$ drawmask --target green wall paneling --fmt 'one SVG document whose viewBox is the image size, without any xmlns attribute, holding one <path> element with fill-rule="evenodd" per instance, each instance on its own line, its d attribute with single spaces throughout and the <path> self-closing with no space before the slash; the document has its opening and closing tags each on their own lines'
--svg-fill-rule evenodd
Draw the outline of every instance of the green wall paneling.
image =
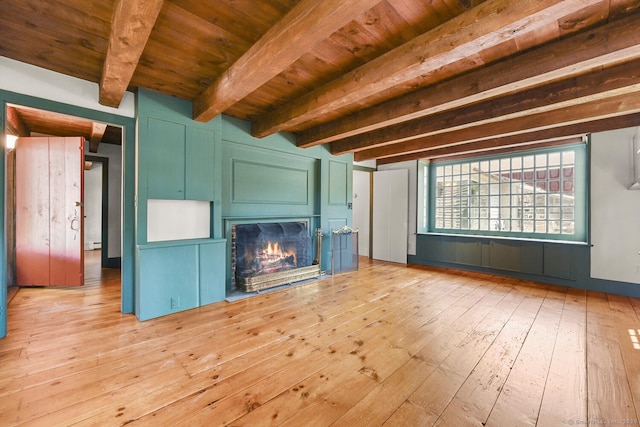
<svg viewBox="0 0 640 427">
<path fill-rule="evenodd" d="M 544 254 L 546 251 L 544 246 L 538 242 L 520 241 L 520 272 L 539 275 L 544 275 Z"/>
<path fill-rule="evenodd" d="M 340 228 L 345 225 L 352 226 L 352 178 L 353 174 L 352 155 L 348 155 L 337 157 L 331 156 L 324 146 L 323 148 L 320 171 L 322 178 L 319 192 L 323 235 L 322 249 L 323 255 L 321 269 L 329 272 L 331 268 L 331 231 Z"/>
<path fill-rule="evenodd" d="M 145 178 L 147 185 L 147 198 L 163 199 L 214 200 L 214 192 L 215 170 L 214 165 L 215 133 L 210 130 L 197 128 L 150 117 L 147 121 L 148 142 L 141 144 L 140 156 L 144 161 Z"/>
<path fill-rule="evenodd" d="M 226 296 L 225 277 L 226 279 L 226 240 L 222 239 L 208 243 L 199 245 L 199 304 L 200 306 L 223 300 Z"/>
<path fill-rule="evenodd" d="M 137 91 L 136 104 L 138 119 L 138 163 L 139 171 L 137 244 L 146 244 L 147 201 L 149 198 L 203 200 L 212 201 L 212 237 L 221 237 L 221 221 L 219 196 L 220 180 L 220 146 L 221 118 L 217 117 L 206 123 L 192 121 L 192 106 L 190 102 L 143 89 Z"/>
<path fill-rule="evenodd" d="M 139 320 L 145 320 L 197 307 L 199 303 L 198 266 L 198 245 L 166 246 L 157 246 L 139 247 L 138 261 L 139 265 L 139 304 L 136 313 Z"/>
<path fill-rule="evenodd" d="M 231 178 L 231 204 L 269 204 L 292 205 L 309 205 L 313 182 L 309 180 L 310 170 L 273 164 L 263 164 L 236 159 L 232 159 Z"/>
<path fill-rule="evenodd" d="M 216 179 L 215 172 L 215 134 L 212 130 L 192 127 L 187 127 L 186 131 L 185 162 L 186 166 L 185 189 L 185 198 L 189 200 L 204 200 L 211 201 L 215 200 L 215 183 Z"/>
<path fill-rule="evenodd" d="M 443 256 L 441 247 L 442 245 L 442 239 L 432 238 L 424 238 L 420 239 L 417 239 L 416 246 L 416 251 L 420 256 L 426 260 L 438 262 L 445 262 L 447 258 Z"/>
<path fill-rule="evenodd" d="M 492 240 L 490 243 L 490 266 L 495 269 L 506 270 L 519 271 L 521 266 L 520 243 L 519 241 L 502 240 Z"/>
<path fill-rule="evenodd" d="M 294 154 L 298 156 L 318 159 L 322 157 L 324 151 L 322 146 L 317 146 L 306 149 L 300 149 L 296 147 L 296 138 L 294 134 L 285 132 L 281 132 L 262 138 L 256 138 L 251 135 L 251 123 L 247 121 L 224 115 L 221 115 L 221 126 L 223 138 L 225 142 L 235 143 L 260 149 L 268 149 L 271 153 L 278 152 L 289 154 Z"/>
<path fill-rule="evenodd" d="M 147 184 L 147 198 L 154 199 L 185 199 L 185 159 L 186 125 L 175 123 L 150 117 L 146 121 L 148 139 L 141 140 L 139 151 L 141 162 L 145 163 L 141 169 L 144 173 L 145 180 Z"/>
<path fill-rule="evenodd" d="M 481 266 L 484 267 L 490 268 L 491 267 L 490 260 L 491 249 L 490 240 L 482 239 L 481 240 L 482 251 L 481 258 Z"/>
<path fill-rule="evenodd" d="M 217 117 L 206 123 L 192 121 L 192 103 L 140 88 L 136 98 L 137 103 L 139 148 L 138 153 L 139 181 L 138 187 L 137 240 L 139 258 L 136 264 L 136 315 L 142 320 L 160 316 L 210 303 L 224 298 L 225 262 L 225 240 L 219 240 L 222 234 L 222 223 L 220 195 L 221 166 L 221 118 Z M 147 201 L 151 198 L 200 200 L 211 201 L 211 239 L 158 242 L 147 245 Z"/>
<path fill-rule="evenodd" d="M 439 255 L 442 260 L 446 260 L 449 262 L 456 262 L 457 258 L 457 251 L 456 249 L 457 237 L 451 236 L 444 236 L 440 240 Z"/>
<path fill-rule="evenodd" d="M 456 250 L 456 262 L 458 263 L 477 266 L 481 265 L 482 259 L 482 248 L 481 241 L 477 240 L 472 240 L 461 238 L 456 238 L 455 242 Z"/>
<path fill-rule="evenodd" d="M 546 283 L 583 289 L 590 289 L 606 292 L 611 292 L 634 296 L 639 293 L 636 285 L 626 283 L 602 281 L 590 277 L 590 247 L 585 244 L 569 242 L 564 243 L 539 240 L 517 240 L 472 236 L 457 236 L 433 234 L 417 234 L 417 254 L 408 258 L 410 263 L 454 268 L 500 275 Z M 468 241 L 465 245 L 479 242 L 482 260 L 479 265 L 474 262 L 464 262 L 459 251 L 453 251 L 454 243 L 455 239 Z"/>
<path fill-rule="evenodd" d="M 344 218 L 340 218 L 336 219 L 328 219 L 327 221 L 329 228 L 329 232 L 340 229 L 341 228 L 347 225 L 347 220 Z"/>
<path fill-rule="evenodd" d="M 227 221 L 241 220 L 258 217 L 262 219 L 281 217 L 312 217 L 314 222 L 312 231 L 317 227 L 322 228 L 322 270 L 326 271 L 331 269 L 331 249 L 330 234 L 332 227 L 351 225 L 351 212 L 350 208 L 352 188 L 352 155 L 332 156 L 326 147 L 318 146 L 307 149 L 300 149 L 295 146 L 295 136 L 287 133 L 278 133 L 262 139 L 253 138 L 250 134 L 250 123 L 222 115 L 222 216 Z M 268 177 L 271 188 L 265 190 L 266 183 L 256 183 L 262 175 L 274 175 Z M 302 186 L 306 178 L 306 187 Z M 306 171 L 306 177 L 301 174 Z M 262 189 L 259 193 L 256 188 Z"/>
<path fill-rule="evenodd" d="M 347 171 L 348 168 L 346 163 L 335 161 L 329 161 L 329 204 L 336 206 L 345 206 L 347 203 L 347 190 L 348 186 Z"/>
<path fill-rule="evenodd" d="M 548 276 L 563 278 L 575 278 L 574 255 L 571 246 L 558 245 L 556 244 L 544 244 L 544 274 Z"/>
<path fill-rule="evenodd" d="M 207 124 L 199 124 L 191 121 L 191 103 L 144 90 L 140 90 L 137 97 L 139 124 L 150 118 L 185 126 L 185 188 L 186 198 L 200 199 L 208 196 L 195 195 L 201 192 L 206 193 L 209 189 L 198 188 L 191 194 L 190 178 L 197 177 L 193 183 L 213 181 L 212 220 L 213 225 L 212 236 L 216 238 L 226 238 L 228 232 L 222 225 L 236 221 L 243 221 L 249 218 L 263 221 L 281 219 L 308 218 L 310 226 L 310 233 L 314 236 L 314 229 L 321 226 L 325 235 L 329 232 L 328 218 L 336 219 L 347 225 L 351 223 L 351 212 L 346 204 L 350 203 L 352 155 L 333 157 L 326 148 L 320 146 L 302 150 L 295 146 L 295 136 L 287 133 L 278 133 L 262 139 L 253 138 L 250 133 L 250 123 L 223 115 L 217 117 Z M 144 155 L 146 149 L 151 147 L 154 142 L 145 127 L 140 126 L 140 145 L 149 144 L 147 148 L 141 148 L 138 195 L 138 245 L 146 245 L 146 203 L 149 196 L 145 179 L 148 160 Z M 213 162 L 198 162 L 212 153 L 200 154 L 200 149 L 209 147 L 205 142 L 200 148 L 191 142 L 210 139 L 210 135 L 203 131 L 214 132 Z M 329 250 L 330 240 L 323 237 L 322 253 L 324 270 L 330 268 Z M 230 280 L 230 249 L 227 241 L 224 255 L 226 263 L 222 274 L 226 276 L 226 285 Z M 330 161 L 338 161 L 332 168 L 334 172 L 332 177 L 328 166 Z M 334 204 L 328 208 L 330 187 Z M 192 129 L 204 130 L 195 136 Z M 189 167 L 197 169 L 199 173 L 194 173 Z M 193 153 L 188 152 L 193 145 Z M 220 249 L 209 248 L 214 252 Z"/>
<path fill-rule="evenodd" d="M 222 149 L 223 169 L 222 209 L 224 217 L 242 217 L 300 215 L 313 215 L 317 210 L 314 196 L 317 185 L 317 159 L 248 146 L 224 141 Z"/>
<path fill-rule="evenodd" d="M 141 124 L 139 153 L 140 157 L 141 181 L 146 183 L 147 192 L 145 194 L 147 198 L 170 199 L 215 200 L 215 158 L 216 130 L 219 134 L 220 120 L 214 119 L 208 123 L 195 122 L 191 118 L 191 103 L 163 96 L 141 89 L 138 94 L 138 112 Z M 175 108 L 162 108 L 165 103 Z"/>
</svg>

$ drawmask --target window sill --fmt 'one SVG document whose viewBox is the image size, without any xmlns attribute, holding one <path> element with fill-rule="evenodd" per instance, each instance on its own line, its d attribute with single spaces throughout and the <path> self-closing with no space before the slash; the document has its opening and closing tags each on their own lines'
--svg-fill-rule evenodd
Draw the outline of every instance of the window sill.
<svg viewBox="0 0 640 427">
<path fill-rule="evenodd" d="M 437 232 L 419 232 L 416 234 L 423 235 L 435 236 L 458 237 L 477 239 L 500 240 L 523 241 L 543 243 L 549 243 L 566 244 L 580 246 L 586 246 L 590 244 L 588 242 L 580 241 L 545 239 L 540 239 L 525 237 L 501 236 L 474 234 L 451 233 Z"/>
</svg>

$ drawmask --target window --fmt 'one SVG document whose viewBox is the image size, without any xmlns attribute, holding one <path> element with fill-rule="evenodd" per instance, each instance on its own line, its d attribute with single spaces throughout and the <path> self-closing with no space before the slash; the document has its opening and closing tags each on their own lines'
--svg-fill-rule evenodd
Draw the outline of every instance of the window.
<svg viewBox="0 0 640 427">
<path fill-rule="evenodd" d="M 586 148 L 583 144 L 550 149 L 524 152 L 497 157 L 490 157 L 452 162 L 437 162 L 422 165 L 421 186 L 422 202 L 420 219 L 423 231 L 481 235 L 488 235 L 582 241 L 586 241 Z"/>
</svg>

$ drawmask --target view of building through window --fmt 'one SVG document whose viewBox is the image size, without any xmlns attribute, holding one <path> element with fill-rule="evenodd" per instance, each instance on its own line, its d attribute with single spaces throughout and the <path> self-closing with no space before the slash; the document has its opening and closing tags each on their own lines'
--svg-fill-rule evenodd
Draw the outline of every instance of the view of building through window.
<svg viewBox="0 0 640 427">
<path fill-rule="evenodd" d="M 433 176 L 434 206 L 433 231 L 459 230 L 562 235 L 573 235 L 575 228 L 575 208 L 576 151 L 572 148 L 560 151 L 518 155 L 494 159 L 432 165 L 435 170 Z"/>
</svg>

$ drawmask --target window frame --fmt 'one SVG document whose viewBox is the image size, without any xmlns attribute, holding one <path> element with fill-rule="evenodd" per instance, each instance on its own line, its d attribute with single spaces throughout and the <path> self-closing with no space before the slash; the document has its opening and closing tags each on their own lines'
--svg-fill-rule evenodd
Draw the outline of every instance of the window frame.
<svg viewBox="0 0 640 427">
<path fill-rule="evenodd" d="M 545 240 L 588 243 L 588 149 L 586 141 L 582 143 L 535 149 L 514 151 L 497 155 L 488 155 L 443 161 L 418 161 L 418 233 L 508 238 L 518 240 Z M 452 228 L 436 228 L 436 206 L 438 190 L 438 183 L 436 175 L 438 167 L 461 167 L 468 164 L 501 161 L 509 159 L 543 155 L 549 160 L 549 154 L 566 152 L 570 150 L 574 152 L 573 185 L 574 200 L 573 205 L 573 234 L 549 233 L 551 219 L 547 218 L 550 207 L 563 209 L 562 202 L 557 207 L 549 202 L 542 207 L 534 205 L 529 208 L 531 215 L 540 215 L 540 224 L 544 223 L 545 232 L 521 231 L 511 231 L 511 224 L 508 231 Z M 523 206 L 508 204 L 499 201 L 498 206 L 487 206 L 488 209 L 520 209 L 524 212 Z M 513 178 L 513 169 L 510 168 L 511 177 L 507 184 L 512 187 L 514 182 L 521 186 L 521 182 Z M 551 193 L 535 194 L 535 188 L 532 197 L 548 198 Z M 503 193 L 501 189 L 497 197 L 501 198 L 507 194 L 511 197 L 516 193 Z M 546 180 L 549 181 L 551 167 L 546 166 Z M 465 221 L 451 215 L 450 220 Z M 464 178 L 465 172 L 455 175 Z M 490 191 L 485 197 L 494 197 Z M 516 220 L 510 216 L 507 221 Z M 525 171 L 524 164 L 519 170 Z"/>
</svg>

